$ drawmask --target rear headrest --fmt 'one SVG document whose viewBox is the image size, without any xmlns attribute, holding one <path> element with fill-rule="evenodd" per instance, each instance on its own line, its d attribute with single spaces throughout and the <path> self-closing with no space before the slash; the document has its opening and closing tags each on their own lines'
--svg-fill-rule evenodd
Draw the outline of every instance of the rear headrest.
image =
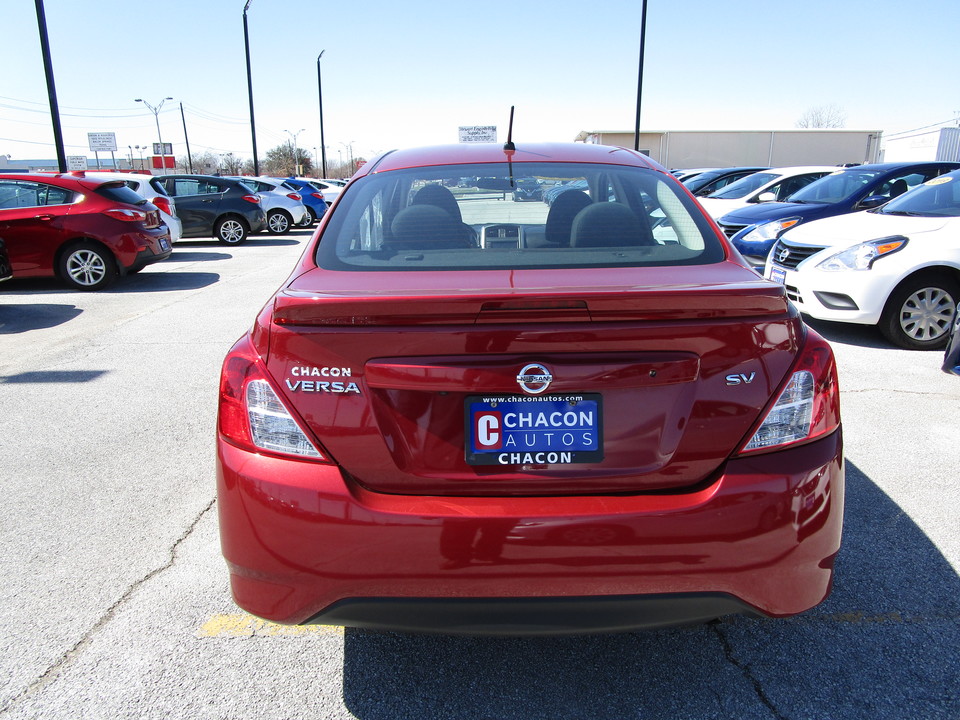
<svg viewBox="0 0 960 720">
<path fill-rule="evenodd" d="M 587 194 L 578 190 L 568 190 L 560 193 L 554 200 L 547 217 L 544 232 L 547 246 L 569 247 L 570 243 L 570 236 L 573 219 L 583 209 L 590 204 L 591 200 Z"/>
<path fill-rule="evenodd" d="M 398 212 L 391 225 L 393 237 L 389 245 L 404 250 L 424 249 L 444 249 L 470 247 L 471 244 L 465 235 L 464 225 L 453 218 L 445 211 L 432 205 L 412 205 Z"/>
<path fill-rule="evenodd" d="M 605 202 L 593 204 L 580 211 L 574 219 L 571 234 L 571 246 L 576 247 L 613 247 L 647 245 L 655 245 L 649 226 L 645 226 L 629 207 L 622 204 Z"/>
<path fill-rule="evenodd" d="M 462 217 L 459 206 L 454 196 L 450 190 L 438 184 L 429 184 L 418 190 L 413 199 L 410 205 L 431 205 L 444 210 L 458 222 L 462 222 Z"/>
</svg>

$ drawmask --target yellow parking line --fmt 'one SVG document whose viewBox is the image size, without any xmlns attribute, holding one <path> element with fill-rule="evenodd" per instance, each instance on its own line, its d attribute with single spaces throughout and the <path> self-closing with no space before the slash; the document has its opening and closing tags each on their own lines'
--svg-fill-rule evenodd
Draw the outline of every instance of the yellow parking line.
<svg viewBox="0 0 960 720">
<path fill-rule="evenodd" d="M 198 630 L 197 636 L 202 638 L 227 637 L 268 637 L 342 634 L 343 628 L 339 626 L 311 625 L 297 626 L 283 625 L 266 621 L 246 613 L 237 613 L 233 614 L 219 614 L 211 616 Z"/>
</svg>

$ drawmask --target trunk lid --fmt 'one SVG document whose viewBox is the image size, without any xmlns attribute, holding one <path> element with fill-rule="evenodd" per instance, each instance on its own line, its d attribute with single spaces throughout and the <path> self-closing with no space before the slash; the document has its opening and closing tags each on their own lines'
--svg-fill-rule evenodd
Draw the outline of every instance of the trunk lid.
<svg viewBox="0 0 960 720">
<path fill-rule="evenodd" d="M 267 367 L 285 399 L 347 475 L 368 488 L 387 493 L 445 495 L 559 495 L 667 491 L 693 487 L 707 481 L 741 443 L 792 365 L 803 329 L 778 287 L 734 262 L 695 267 L 459 271 L 444 273 L 307 271 L 276 296 L 271 315 Z M 496 425 L 495 439 L 513 444 L 488 455 L 475 452 L 491 422 Z M 579 446 L 588 436 L 595 446 Z"/>
</svg>

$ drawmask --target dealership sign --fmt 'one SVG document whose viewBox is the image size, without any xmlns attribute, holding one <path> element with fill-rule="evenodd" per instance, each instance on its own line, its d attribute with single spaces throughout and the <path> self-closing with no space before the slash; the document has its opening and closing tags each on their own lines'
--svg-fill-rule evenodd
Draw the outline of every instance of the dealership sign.
<svg viewBox="0 0 960 720">
<path fill-rule="evenodd" d="M 111 132 L 95 132 L 86 134 L 88 135 L 89 151 L 96 152 L 108 151 L 112 152 L 117 150 L 117 146 L 115 133 Z"/>
<path fill-rule="evenodd" d="M 459 143 L 482 142 L 497 142 L 497 126 L 459 126 Z"/>
</svg>

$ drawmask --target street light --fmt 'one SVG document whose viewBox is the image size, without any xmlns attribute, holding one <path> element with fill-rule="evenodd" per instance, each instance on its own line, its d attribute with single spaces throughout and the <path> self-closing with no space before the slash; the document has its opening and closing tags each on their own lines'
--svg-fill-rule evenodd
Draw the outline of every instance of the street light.
<svg viewBox="0 0 960 720">
<path fill-rule="evenodd" d="M 320 126 L 320 132 L 322 159 L 322 171 L 321 178 L 327 178 L 327 167 L 324 132 L 323 117 L 322 94 L 322 85 L 321 78 L 320 61 L 325 51 L 324 49 L 318 56 L 317 61 L 318 87 L 319 108 Z"/>
<path fill-rule="evenodd" d="M 138 152 L 140 160 L 140 168 L 141 172 L 144 170 L 143 151 L 148 147 L 144 145 L 135 145 L 134 147 Z"/>
<path fill-rule="evenodd" d="M 354 166 L 354 159 L 352 146 L 355 141 L 352 140 L 348 143 L 339 143 L 349 150 L 349 174 L 351 177 L 356 170 Z"/>
<path fill-rule="evenodd" d="M 293 150 L 294 172 L 291 174 L 295 177 L 300 176 L 299 169 L 297 142 L 297 137 L 300 133 L 305 131 L 305 129 L 300 129 L 295 133 L 288 130 L 283 130 L 293 138 Z"/>
<path fill-rule="evenodd" d="M 160 146 L 161 166 L 163 169 L 163 174 L 167 175 L 165 159 L 164 145 L 162 139 L 159 122 L 159 113 L 166 101 L 174 99 L 171 97 L 166 97 L 156 106 L 154 106 L 148 102 L 140 98 L 135 99 L 135 102 L 143 103 L 155 116 L 155 118 L 158 134 L 158 138 Z"/>
</svg>

